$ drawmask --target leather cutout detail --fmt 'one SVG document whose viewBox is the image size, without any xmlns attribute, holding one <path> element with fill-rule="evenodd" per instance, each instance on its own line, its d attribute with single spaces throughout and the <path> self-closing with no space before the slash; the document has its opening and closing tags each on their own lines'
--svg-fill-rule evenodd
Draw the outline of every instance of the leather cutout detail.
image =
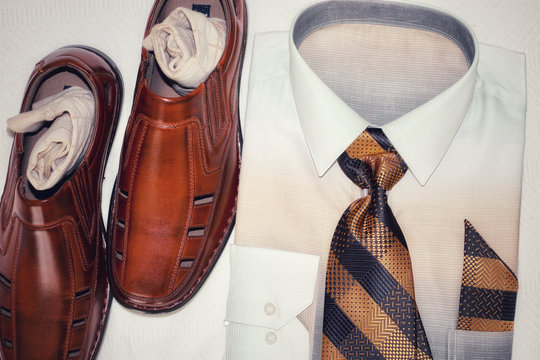
<svg viewBox="0 0 540 360">
<path fill-rule="evenodd" d="M 205 229 L 203 228 L 189 228 L 188 231 L 187 236 L 190 237 L 199 237 L 204 235 Z"/>
<path fill-rule="evenodd" d="M 180 268 L 189 268 L 193 265 L 194 261 L 194 259 L 183 259 L 185 260 L 181 260 L 180 264 Z"/>
<path fill-rule="evenodd" d="M 2 306 L 0 308 L 0 314 L 8 318 L 11 318 L 11 310 L 8 309 Z"/>
<path fill-rule="evenodd" d="M 35 199 L 25 195 L 25 191 L 33 190 L 22 186 L 21 167 L 22 156 L 25 152 L 23 135 L 15 135 L 1 207 L 3 218 L 0 224 L 1 241 L 10 241 L 3 260 L 4 266 L 0 275 L 0 290 L 3 300 L 0 307 L 0 340 L 2 347 L 0 357 L 34 359 L 94 358 L 101 338 L 109 302 L 109 290 L 105 265 L 104 233 L 102 229 L 100 192 L 106 162 L 118 119 L 122 95 L 121 79 L 112 62 L 93 49 L 77 46 L 58 49 L 42 60 L 28 81 L 21 111 L 29 109 L 37 93 L 52 79 L 50 91 L 82 81 L 91 90 L 96 100 L 96 129 L 92 132 L 90 142 L 83 159 L 63 180 L 60 186 L 49 192 L 35 192 Z M 109 93 L 109 108 L 104 95 L 104 77 L 108 77 Z"/>
<path fill-rule="evenodd" d="M 77 300 L 82 298 L 90 294 L 91 289 L 89 288 L 84 290 L 83 290 L 76 293 L 75 295 L 75 299 Z"/>
<path fill-rule="evenodd" d="M 465 219 L 465 233 L 464 260 L 457 330 L 493 332 L 512 331 L 515 311 L 516 298 L 518 287 L 517 277 L 482 237 L 469 221 Z"/>
<path fill-rule="evenodd" d="M 195 196 L 193 204 L 194 206 L 207 204 L 213 202 L 213 194 L 208 194 L 210 195 Z"/>
<path fill-rule="evenodd" d="M 76 349 L 76 350 L 69 351 L 68 354 L 68 358 L 74 358 L 79 356 L 80 354 L 80 349 Z"/>
<path fill-rule="evenodd" d="M 11 280 L 1 273 L 0 274 L 0 283 L 1 283 L 6 286 L 6 287 L 11 288 Z"/>
<path fill-rule="evenodd" d="M 11 349 L 13 348 L 13 344 L 12 341 L 8 340 L 9 339 L 2 338 L 1 341 L 3 345 Z"/>
<path fill-rule="evenodd" d="M 73 327 L 78 327 L 82 326 L 86 324 L 86 319 L 82 318 L 84 319 L 77 319 L 73 321 L 72 326 Z"/>
<path fill-rule="evenodd" d="M 120 188 L 118 188 L 120 196 L 124 198 L 125 199 L 129 198 L 128 197 L 128 193 L 127 191 Z"/>
<path fill-rule="evenodd" d="M 117 250 L 115 252 L 115 257 L 118 261 L 123 262 L 123 253 Z"/>
<path fill-rule="evenodd" d="M 132 109 L 123 143 L 119 170 L 111 215 L 108 254 L 111 283 L 115 295 L 124 305 L 144 311 L 157 312 L 171 310 L 184 304 L 198 291 L 212 269 L 232 229 L 236 204 L 239 167 L 238 121 L 237 117 L 239 72 L 246 38 L 245 8 L 242 1 L 237 4 L 242 13 L 242 19 L 234 19 L 232 0 L 223 0 L 220 4 L 212 3 L 211 13 L 220 8 L 227 25 L 227 45 L 218 65 L 201 85 L 188 95 L 170 99 L 153 92 L 146 80 L 152 71 L 147 66 L 155 61 L 149 52 L 143 50 Z M 164 2 L 156 2 L 148 22 L 147 31 L 160 17 Z M 156 241 L 149 242 L 144 232 L 131 230 L 146 229 L 155 233 Z M 205 1 L 193 1 L 191 5 L 210 4 Z M 125 220 L 125 231 L 120 227 L 118 219 Z"/>
</svg>

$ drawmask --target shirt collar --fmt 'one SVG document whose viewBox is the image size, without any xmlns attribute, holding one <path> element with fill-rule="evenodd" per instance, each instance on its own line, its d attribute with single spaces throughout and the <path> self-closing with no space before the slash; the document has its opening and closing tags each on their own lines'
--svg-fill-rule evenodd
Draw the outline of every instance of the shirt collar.
<svg viewBox="0 0 540 360">
<path fill-rule="evenodd" d="M 425 185 L 437 167 L 451 143 L 466 114 L 475 89 L 478 58 L 478 43 L 472 31 L 464 22 L 453 16 L 434 8 L 410 4 L 381 1 L 361 1 L 337 0 L 329 2 L 318 3 L 306 8 L 298 15 L 293 23 L 289 36 L 291 85 L 302 129 L 309 149 L 319 176 L 323 176 L 341 154 L 370 124 L 338 97 L 312 70 L 299 53 L 297 48 L 309 34 L 329 24 L 344 23 L 371 23 L 427 29 L 438 32 L 454 40 L 463 51 L 469 64 L 469 69 L 457 82 L 429 101 L 399 118 L 382 126 L 383 131 L 407 164 L 409 169 L 420 184 Z"/>
</svg>

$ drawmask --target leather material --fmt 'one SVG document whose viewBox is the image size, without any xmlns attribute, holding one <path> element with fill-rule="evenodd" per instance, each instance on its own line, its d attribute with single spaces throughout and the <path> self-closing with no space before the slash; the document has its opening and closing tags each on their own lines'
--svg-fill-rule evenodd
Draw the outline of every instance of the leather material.
<svg viewBox="0 0 540 360">
<path fill-rule="evenodd" d="M 221 253 L 234 222 L 237 193 L 240 158 L 238 114 L 238 88 L 246 34 L 246 14 L 244 1 L 223 0 L 222 4 L 227 27 L 227 41 L 223 55 L 217 66 L 205 81 L 190 93 L 182 97 L 168 98 L 151 92 L 147 78 L 151 61 L 149 53 L 143 48 L 132 112 L 125 135 L 109 224 L 110 231 L 109 262 L 112 286 L 117 299 L 126 306 L 149 312 L 168 311 L 181 306 L 193 296 L 203 283 Z M 157 0 L 149 18 L 145 35 L 148 35 L 166 1 Z"/>
<path fill-rule="evenodd" d="M 39 88 L 46 83 L 49 77 L 59 71 L 68 70 L 82 78 L 95 96 L 96 106 L 96 127 L 86 154 L 77 168 L 56 190 L 51 196 L 41 200 L 26 196 L 21 170 L 24 135 L 15 134 L 4 191 L 1 201 L 0 230 L 0 326 L 2 357 L 7 359 L 86 359 L 94 357 L 104 326 L 109 300 L 109 292 L 105 259 L 105 236 L 101 213 L 101 183 L 106 161 L 116 126 L 122 96 L 121 79 L 114 65 L 95 50 L 81 47 L 67 47 L 56 50 L 37 64 L 27 85 L 21 111 L 28 111 Z"/>
</svg>

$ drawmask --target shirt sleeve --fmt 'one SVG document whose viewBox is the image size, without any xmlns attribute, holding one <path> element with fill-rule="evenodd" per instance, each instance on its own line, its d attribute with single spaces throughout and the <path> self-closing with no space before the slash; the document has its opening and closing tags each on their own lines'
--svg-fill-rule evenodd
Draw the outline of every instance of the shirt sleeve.
<svg viewBox="0 0 540 360">
<path fill-rule="evenodd" d="M 226 359 L 242 360 L 247 359 L 279 359 L 290 358 L 307 360 L 309 356 L 309 332 L 296 317 L 312 303 L 320 257 L 314 255 L 273 249 L 239 246 L 233 245 L 231 249 L 231 279 L 227 309 L 226 323 L 227 327 Z"/>
</svg>

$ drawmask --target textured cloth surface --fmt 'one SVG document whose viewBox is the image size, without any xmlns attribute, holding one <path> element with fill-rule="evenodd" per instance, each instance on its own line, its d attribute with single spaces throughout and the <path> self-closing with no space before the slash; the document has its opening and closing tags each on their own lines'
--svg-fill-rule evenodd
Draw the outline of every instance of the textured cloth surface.
<svg viewBox="0 0 540 360">
<path fill-rule="evenodd" d="M 449 333 L 448 342 L 448 360 L 510 360 L 514 354 L 514 359 L 518 358 L 511 350 L 512 346 L 513 332 L 488 332 L 456 330 Z M 533 359 L 534 357 L 529 358 Z"/>
<path fill-rule="evenodd" d="M 513 330 L 516 300 L 516 294 L 518 290 L 518 280 L 512 271 L 482 237 L 469 221 L 465 220 L 464 262 L 460 298 L 460 304 L 457 330 L 493 332 L 505 332 Z"/>
<path fill-rule="evenodd" d="M 103 186 L 103 214 L 108 214 L 109 198 L 117 171 L 124 131 L 128 120 L 140 56 L 142 36 L 153 0 L 3 0 L 0 5 L 0 47 L 4 53 L 12 55 L 0 57 L 0 77 L 3 88 L 0 100 L 0 118 L 5 119 L 19 112 L 22 98 L 29 75 L 35 63 L 56 48 L 72 44 L 85 44 L 98 48 L 112 58 L 120 69 L 124 80 L 124 100 L 119 124 L 106 170 Z M 536 0 L 523 0 L 494 2 L 490 0 L 423 0 L 422 2 L 454 12 L 471 25 L 478 38 L 482 41 L 525 53 L 527 61 L 528 108 L 521 219 L 519 272 L 520 282 L 515 328 L 514 359 L 533 360 L 540 351 L 540 305 L 538 301 L 540 289 L 540 265 L 536 254 L 540 253 L 540 243 L 537 236 L 540 232 L 540 148 L 537 141 L 540 135 L 540 24 L 537 19 L 540 12 L 540 3 Z M 221 258 L 195 299 L 180 310 L 157 317 L 127 310 L 114 301 L 98 359 L 191 359 L 212 360 L 221 359 L 225 344 L 225 327 L 223 323 L 228 288 L 230 251 L 228 245 Z M 299 10 L 314 0 L 247 0 L 249 27 L 245 61 L 243 68 L 241 100 L 241 121 L 245 123 L 246 96 L 253 49 L 253 40 L 257 33 L 272 31 L 287 31 Z M 0 178 L 4 180 L 13 138 L 7 130 L 7 125 L 3 122 L 4 130 L 0 134 Z M 284 135 L 296 131 L 294 126 L 284 125 L 271 148 L 280 153 Z M 340 216 L 354 198 L 347 196 L 335 210 Z M 267 269 L 270 275 L 286 278 L 287 274 L 275 269 Z M 299 194 L 312 187 L 311 182 L 294 188 Z M 271 199 L 276 202 L 280 196 L 287 206 L 297 197 L 285 200 L 286 195 L 278 192 L 279 196 Z M 277 354 L 277 348 L 266 346 L 268 354 Z M 334 219 L 329 235 L 330 238 L 338 219 Z M 284 64 L 274 73 L 283 75 Z M 310 211 L 312 204 L 307 202 L 304 211 Z M 268 118 L 268 124 L 276 122 L 277 118 Z M 300 161 L 312 161 L 303 155 Z M 260 337 L 264 345 L 266 331 Z M 497 194 L 505 189 L 499 189 L 490 195 Z M 288 148 L 298 152 L 298 146 Z M 281 50 L 277 46 L 271 54 Z M 310 229 L 305 237 L 312 237 Z M 461 338 L 472 338 L 468 333 Z M 257 306 L 254 311 L 264 312 Z M 462 221 L 458 227 L 463 231 Z M 281 144 L 276 150 L 275 143 Z"/>
<path fill-rule="evenodd" d="M 184 88 L 193 89 L 203 82 L 216 66 L 224 50 L 226 33 L 225 21 L 221 19 L 209 18 L 198 12 L 181 7 L 172 11 L 163 22 L 153 26 L 151 32 L 143 41 L 143 45 L 146 49 L 154 52 L 159 67 L 168 78 L 176 82 Z"/>
<path fill-rule="evenodd" d="M 314 255 L 271 249 L 233 245 L 231 249 L 232 258 L 242 259 L 231 264 L 231 292 L 244 294 L 241 298 L 229 297 L 227 318 L 228 328 L 227 337 L 248 340 L 226 348 L 226 359 L 237 360 L 253 360 L 252 352 L 256 354 L 258 360 L 288 359 L 305 359 L 309 357 L 309 334 L 301 323 L 295 317 L 313 301 L 313 287 L 316 281 L 319 258 Z M 251 346 L 262 342 L 264 348 L 262 352 Z M 283 278 L 288 278 L 287 286 L 283 286 Z"/>
<path fill-rule="evenodd" d="M 27 169 L 21 170 L 26 172 L 29 182 L 38 190 L 45 190 L 54 186 L 69 172 L 75 167 L 84 155 L 84 151 L 91 140 L 91 134 L 95 126 L 95 102 L 91 91 L 79 87 L 73 86 L 57 94 L 48 97 L 37 102 L 32 105 L 32 110 L 7 119 L 9 130 L 20 133 L 34 132 L 43 127 L 45 123 L 52 122 L 49 128 L 38 136 L 39 138 L 32 148 Z"/>
<path fill-rule="evenodd" d="M 413 268 L 416 300 L 434 359 L 446 359 L 448 355 L 448 336 L 457 326 L 463 259 L 464 234 L 463 221 L 468 218 L 509 267 L 515 271 L 517 266 L 525 112 L 525 66 L 522 54 L 483 44 L 477 44 L 477 56 L 463 77 L 435 98 L 397 119 L 381 127 L 410 170 L 388 195 L 388 202 L 407 240 Z M 362 191 L 343 174 L 335 160 L 370 123 L 353 111 L 315 75 L 298 52 L 290 33 L 266 33 L 257 35 L 252 59 L 235 241 L 238 245 L 286 250 L 321 256 L 313 303 L 285 326 L 302 323 L 311 336 L 312 359 L 320 358 L 326 265 L 330 240 L 341 215 L 352 202 L 362 196 Z M 264 338 L 245 346 L 243 339 L 230 335 L 227 346 L 249 348 L 242 358 L 256 358 L 265 348 Z M 232 302 L 244 295 L 231 291 Z M 246 311 L 257 311 L 255 305 L 246 307 Z M 272 294 L 264 293 L 261 297 L 271 298 Z M 231 262 L 240 261 L 237 253 Z M 248 322 L 241 326 L 257 326 Z M 299 330 L 299 338 L 306 335 Z M 280 347 L 279 339 L 273 346 Z"/>
<path fill-rule="evenodd" d="M 421 105 L 457 81 L 467 71 L 467 63 L 462 51 L 454 42 L 440 34 L 412 28 L 404 28 L 399 31 L 387 26 L 355 23 L 330 25 L 323 31 L 316 31 L 308 36 L 299 46 L 299 50 L 308 64 L 334 92 L 364 118 L 373 124 L 382 125 Z M 413 58 L 407 55 L 412 53 L 417 55 Z"/>
<path fill-rule="evenodd" d="M 404 237 L 387 202 L 387 194 L 408 170 L 406 165 L 380 129 L 368 128 L 354 141 L 338 159 L 341 169 L 356 185 L 369 191 L 367 196 L 354 201 L 343 214 L 333 235 L 327 265 L 321 359 L 330 360 L 338 358 L 353 359 L 432 359 L 431 352 L 414 298 L 414 284 L 410 257 Z"/>
</svg>

